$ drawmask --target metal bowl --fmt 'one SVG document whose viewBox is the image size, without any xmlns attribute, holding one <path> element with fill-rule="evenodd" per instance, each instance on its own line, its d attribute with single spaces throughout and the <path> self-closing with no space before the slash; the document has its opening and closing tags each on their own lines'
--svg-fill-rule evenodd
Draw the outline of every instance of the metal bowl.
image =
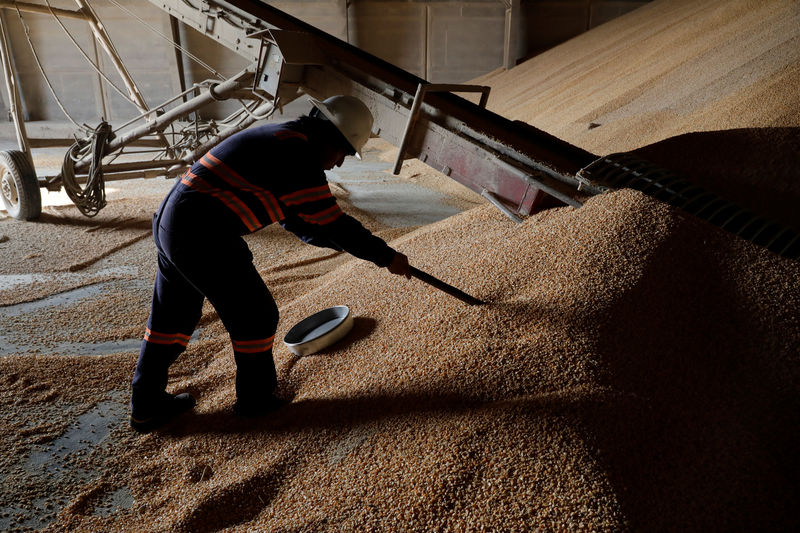
<svg viewBox="0 0 800 533">
<path fill-rule="evenodd" d="M 345 336 L 353 328 L 353 318 L 347 306 L 335 306 L 318 312 L 300 321 L 289 330 L 285 336 L 283 341 L 292 352 L 299 356 L 309 355 L 333 344 Z"/>
</svg>

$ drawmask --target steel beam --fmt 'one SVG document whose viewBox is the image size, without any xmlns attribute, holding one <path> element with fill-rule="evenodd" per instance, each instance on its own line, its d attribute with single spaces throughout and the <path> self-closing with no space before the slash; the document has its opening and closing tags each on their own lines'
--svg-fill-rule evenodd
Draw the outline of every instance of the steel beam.
<svg viewBox="0 0 800 533">
<path fill-rule="evenodd" d="M 541 191 L 534 191 L 534 182 L 541 181 L 548 188 L 570 197 L 581 183 L 574 176 L 580 169 L 595 160 L 597 156 L 521 122 L 511 121 L 457 95 L 447 92 L 428 94 L 420 106 L 413 133 L 406 137 L 403 157 L 415 157 L 479 193 L 486 189 L 520 214 L 529 214 L 543 200 Z M 256 18 L 265 24 L 288 31 L 305 32 L 309 46 L 321 50 L 327 58 L 327 64 L 317 68 L 307 68 L 302 85 L 304 91 L 319 97 L 340 93 L 355 95 L 367 101 L 375 117 L 375 133 L 397 146 L 404 142 L 402 126 L 408 122 L 418 87 L 428 83 L 406 71 L 342 41 L 266 4 L 253 0 L 227 0 L 214 3 Z M 498 158 L 507 159 L 525 171 L 511 171 L 495 164 Z M 586 197 L 583 192 L 574 196 Z"/>
<path fill-rule="evenodd" d="M 11 64 L 11 50 L 8 35 L 6 21 L 4 16 L 0 16 L 0 58 L 2 61 L 6 84 L 6 88 L 9 96 L 9 110 L 13 120 L 19 149 L 21 152 L 25 153 L 32 165 L 33 163 L 24 120 L 22 113 L 18 86 L 16 77 Z"/>
<path fill-rule="evenodd" d="M 75 0 L 81 11 L 84 14 L 97 42 L 99 43 L 111 60 L 115 68 L 122 79 L 128 91 L 130 98 L 139 110 L 143 112 L 150 111 L 141 93 L 132 77 L 122 61 L 104 27 L 97 17 L 90 5 L 84 0 Z M 163 144 L 163 146 L 169 150 L 170 144 L 166 138 L 159 133 L 158 138 Z"/>
<path fill-rule="evenodd" d="M 33 4 L 25 2 L 19 2 L 11 0 L 0 0 L 0 8 L 17 9 L 21 11 L 42 14 L 53 14 L 60 17 L 86 20 L 86 15 L 79 11 L 70 10 L 59 8 L 45 6 L 38 4 Z"/>
</svg>

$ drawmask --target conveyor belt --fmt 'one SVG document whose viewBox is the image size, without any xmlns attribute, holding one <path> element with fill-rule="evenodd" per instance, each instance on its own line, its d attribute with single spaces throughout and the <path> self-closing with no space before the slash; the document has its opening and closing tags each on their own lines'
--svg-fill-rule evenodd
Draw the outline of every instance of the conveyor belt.
<svg viewBox="0 0 800 533">
<path fill-rule="evenodd" d="M 375 133 L 402 149 L 396 167 L 402 158 L 417 158 L 489 199 L 515 220 L 553 202 L 552 198 L 578 208 L 589 196 L 624 187 L 637 189 L 784 256 L 795 258 L 800 256 L 800 241 L 796 232 L 751 213 L 691 184 L 683 178 L 626 154 L 599 157 L 523 122 L 510 120 L 450 91 L 457 90 L 447 87 L 440 91 L 424 80 L 258 0 L 205 1 L 203 10 L 192 9 L 185 0 L 149 0 L 250 60 L 259 56 L 252 40 L 272 30 L 284 31 L 290 46 L 280 47 L 295 91 L 321 97 L 339 93 L 353 94 L 366 102 L 375 116 Z M 298 76 L 297 65 L 303 58 L 313 58 Z"/>
<path fill-rule="evenodd" d="M 612 189 L 630 188 L 638 190 L 663 202 L 681 209 L 727 231 L 785 257 L 800 259 L 800 234 L 790 228 L 758 215 L 703 188 L 693 184 L 684 177 L 668 169 L 658 167 L 631 154 L 621 153 L 602 157 L 580 171 L 580 175 L 590 180 L 602 183 Z"/>
</svg>

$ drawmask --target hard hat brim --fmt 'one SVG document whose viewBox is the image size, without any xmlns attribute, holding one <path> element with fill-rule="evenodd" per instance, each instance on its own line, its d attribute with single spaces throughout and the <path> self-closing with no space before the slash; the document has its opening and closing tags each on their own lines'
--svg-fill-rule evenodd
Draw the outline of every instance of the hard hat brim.
<svg viewBox="0 0 800 533">
<path fill-rule="evenodd" d="M 336 120 L 334 116 L 323 102 L 311 97 L 308 98 L 309 103 L 317 109 L 330 121 L 339 129 L 338 125 L 336 125 Z M 344 136 L 344 132 L 340 131 L 346 142 L 350 145 L 354 152 L 354 156 L 361 161 L 362 157 L 360 150 L 358 150 L 350 144 Z"/>
</svg>

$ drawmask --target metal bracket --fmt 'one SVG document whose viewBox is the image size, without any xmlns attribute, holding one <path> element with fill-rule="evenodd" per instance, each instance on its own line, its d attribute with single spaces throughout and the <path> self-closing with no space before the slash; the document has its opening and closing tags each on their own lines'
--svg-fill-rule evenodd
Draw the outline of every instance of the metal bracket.
<svg viewBox="0 0 800 533">
<path fill-rule="evenodd" d="M 265 92 L 273 98 L 277 98 L 282 68 L 284 63 L 284 58 L 279 48 L 267 30 L 262 37 L 253 88 L 254 92 Z"/>
<path fill-rule="evenodd" d="M 511 220 L 517 224 L 521 224 L 524 220 L 516 214 L 504 204 L 492 193 L 485 189 L 480 194 L 489 201 L 505 215 Z"/>
<path fill-rule="evenodd" d="M 418 119 L 422 104 L 424 100 L 425 96 L 428 92 L 481 92 L 481 98 L 479 104 L 480 108 L 485 108 L 491 87 L 486 86 L 455 84 L 437 84 L 419 83 L 417 89 L 408 117 L 392 172 L 394 175 L 398 175 L 402 166 L 406 149 L 414 126 Z"/>
<path fill-rule="evenodd" d="M 602 194 L 613 189 L 600 183 L 593 177 L 600 168 L 601 172 L 609 163 L 608 157 L 601 157 L 588 165 L 580 169 L 575 175 L 575 179 L 577 182 L 577 190 L 591 194 Z"/>
<path fill-rule="evenodd" d="M 325 56 L 316 45 L 311 35 L 304 32 L 274 30 L 263 30 L 247 36 L 251 38 L 260 38 L 261 42 L 253 91 L 257 94 L 265 92 L 273 99 L 277 99 L 283 81 L 288 77 L 289 82 L 299 82 L 303 76 L 302 72 L 305 66 L 325 64 Z"/>
</svg>

